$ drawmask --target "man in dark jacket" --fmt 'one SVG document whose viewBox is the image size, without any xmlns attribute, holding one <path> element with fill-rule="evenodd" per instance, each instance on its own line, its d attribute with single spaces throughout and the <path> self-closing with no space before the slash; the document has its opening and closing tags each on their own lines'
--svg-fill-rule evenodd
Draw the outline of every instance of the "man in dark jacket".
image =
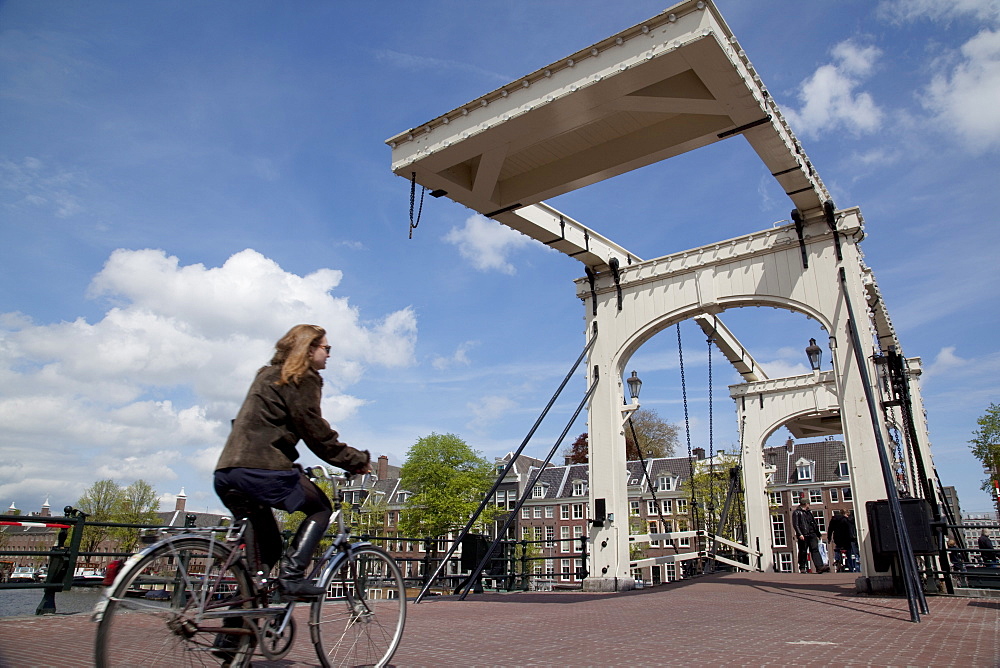
<svg viewBox="0 0 1000 668">
<path fill-rule="evenodd" d="M 849 571 L 851 567 L 848 561 L 854 536 L 853 522 L 841 510 L 837 510 L 830 521 L 827 533 L 827 540 L 833 543 L 833 551 L 836 556 L 835 564 L 838 572 Z"/>
<path fill-rule="evenodd" d="M 980 549 L 983 563 L 988 564 L 996 563 L 997 559 L 997 555 L 988 530 L 984 528 L 981 531 L 981 535 L 978 537 L 977 544 Z"/>
<path fill-rule="evenodd" d="M 824 573 L 830 570 L 829 566 L 824 563 L 819 548 L 819 543 L 821 535 L 815 518 L 809 510 L 809 503 L 804 493 L 798 507 L 792 514 L 792 525 L 797 539 L 799 572 L 803 573 L 808 572 L 807 559 L 807 550 L 811 557 L 817 573 Z"/>
</svg>

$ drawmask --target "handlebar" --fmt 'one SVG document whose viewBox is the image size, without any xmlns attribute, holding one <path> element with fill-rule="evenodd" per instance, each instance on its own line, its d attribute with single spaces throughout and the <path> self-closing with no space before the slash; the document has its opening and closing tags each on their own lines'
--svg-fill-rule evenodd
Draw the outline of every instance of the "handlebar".
<svg viewBox="0 0 1000 668">
<path fill-rule="evenodd" d="M 304 470 L 307 476 L 314 479 L 322 479 L 329 480 L 337 484 L 347 483 L 354 478 L 356 474 L 345 472 L 341 474 L 333 474 L 330 469 L 322 465 L 316 465 L 309 467 L 305 467 Z M 370 476 L 373 484 L 378 480 L 377 476 L 373 473 L 365 474 Z"/>
</svg>

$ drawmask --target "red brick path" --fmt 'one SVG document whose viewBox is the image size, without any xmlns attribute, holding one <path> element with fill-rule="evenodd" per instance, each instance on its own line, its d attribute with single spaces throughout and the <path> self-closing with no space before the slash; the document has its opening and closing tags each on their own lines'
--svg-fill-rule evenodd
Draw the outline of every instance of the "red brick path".
<svg viewBox="0 0 1000 668">
<path fill-rule="evenodd" d="M 431 598 L 409 607 L 405 636 L 392 664 L 399 667 L 444 666 L 854 666 L 931 666 L 1000 667 L 1000 600 L 928 596 L 929 614 L 912 624 L 906 599 L 855 595 L 850 574 L 812 575 L 759 573 L 718 575 L 622 594 L 526 593 L 471 595 L 464 603 L 450 598 Z M 85 614 L 0 619 L 0 668 L 75 668 L 91 665 L 94 625 Z M 253 666 L 290 668 L 317 664 L 303 618 L 295 648 L 280 662 L 253 661 Z"/>
</svg>

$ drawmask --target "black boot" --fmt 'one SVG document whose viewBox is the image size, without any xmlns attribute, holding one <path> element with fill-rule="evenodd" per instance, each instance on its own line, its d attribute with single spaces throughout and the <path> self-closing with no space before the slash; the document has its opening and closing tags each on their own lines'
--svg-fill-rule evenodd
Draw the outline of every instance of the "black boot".
<svg viewBox="0 0 1000 668">
<path fill-rule="evenodd" d="M 323 536 L 327 528 L 325 524 L 314 520 L 307 519 L 300 526 L 291 544 L 282 557 L 279 578 L 279 588 L 286 599 L 301 600 L 314 599 L 324 594 L 324 589 L 313 584 L 304 578 L 304 574 L 311 561 L 313 553 Z"/>
</svg>

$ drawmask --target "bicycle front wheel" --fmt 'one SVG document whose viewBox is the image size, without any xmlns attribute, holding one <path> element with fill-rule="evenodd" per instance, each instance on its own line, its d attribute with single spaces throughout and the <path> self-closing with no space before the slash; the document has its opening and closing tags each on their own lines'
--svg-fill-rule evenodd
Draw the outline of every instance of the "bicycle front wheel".
<svg viewBox="0 0 1000 668">
<path fill-rule="evenodd" d="M 311 604 L 310 631 L 319 659 L 324 667 L 361 666 L 385 666 L 397 649 L 404 628 L 406 608 L 405 588 L 399 568 L 387 553 L 375 546 L 364 545 L 353 548 L 333 572 L 326 585 L 326 596 Z"/>
<path fill-rule="evenodd" d="M 109 593 L 97 632 L 95 658 L 98 668 L 136 667 L 247 666 L 253 653 L 255 638 L 247 620 L 227 612 L 253 607 L 254 584 L 241 562 L 230 563 L 231 550 L 220 543 L 197 537 L 177 537 L 155 546 L 127 571 Z"/>
</svg>

